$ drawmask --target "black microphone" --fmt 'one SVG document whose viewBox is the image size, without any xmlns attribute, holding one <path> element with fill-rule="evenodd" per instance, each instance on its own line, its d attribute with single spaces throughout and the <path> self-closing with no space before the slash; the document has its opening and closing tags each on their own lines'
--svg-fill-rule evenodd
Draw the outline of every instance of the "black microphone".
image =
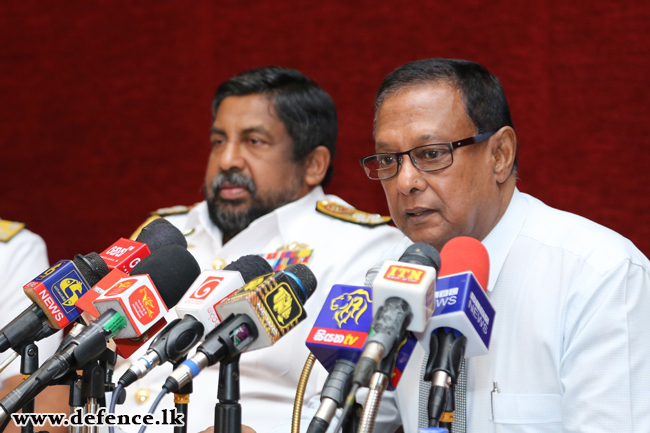
<svg viewBox="0 0 650 433">
<path fill-rule="evenodd" d="M 163 390 L 176 392 L 200 373 L 203 369 L 224 359 L 233 357 L 244 351 L 267 347 L 273 344 L 307 317 L 303 305 L 316 288 L 317 282 L 316 278 L 307 266 L 300 264 L 288 266 L 284 271 L 279 271 L 266 279 L 256 287 L 245 286 L 233 294 L 217 308 L 220 314 L 231 314 L 204 338 L 204 342 L 198 347 L 195 355 L 185 361 L 167 378 Z"/>
<path fill-rule="evenodd" d="M 219 295 L 219 291 L 207 293 L 208 290 L 226 285 L 224 279 L 228 277 L 229 271 L 238 273 L 245 284 L 260 276 L 274 272 L 272 268 L 266 260 L 257 255 L 248 255 L 242 257 L 226 266 L 222 271 L 205 271 L 199 276 L 183 299 L 188 303 L 193 302 L 195 307 L 192 311 L 186 307 L 184 315 L 177 309 L 182 319 L 178 319 L 168 325 L 152 342 L 144 355 L 132 364 L 119 380 L 123 387 L 127 387 L 137 380 L 143 377 L 155 367 L 168 361 L 176 362 L 185 355 L 203 336 L 206 331 L 214 328 L 214 324 L 203 314 L 203 305 L 212 293 Z M 217 286 L 206 289 L 204 273 L 217 282 Z M 215 302 L 213 298 L 210 302 L 212 306 Z M 220 275 L 216 280 L 214 274 Z M 231 288 L 227 295 L 233 293 Z M 242 284 L 237 288 L 241 288 Z"/>
<path fill-rule="evenodd" d="M 74 304 L 79 297 L 103 278 L 109 271 L 108 267 L 97 253 L 91 253 L 85 256 L 77 255 L 73 261 L 64 259 L 45 271 L 25 286 L 27 290 L 38 291 L 37 296 L 45 301 L 32 304 L 12 321 L 0 330 L 0 353 L 10 349 L 18 351 L 23 344 L 29 341 L 37 341 L 50 335 L 68 324 L 80 315 Z M 49 332 L 45 326 L 55 328 L 54 332 Z"/>
</svg>

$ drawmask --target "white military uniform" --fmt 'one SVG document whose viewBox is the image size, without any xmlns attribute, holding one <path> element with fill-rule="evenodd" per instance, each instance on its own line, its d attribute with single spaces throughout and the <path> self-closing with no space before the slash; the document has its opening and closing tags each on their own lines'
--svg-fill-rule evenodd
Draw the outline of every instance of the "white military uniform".
<svg viewBox="0 0 650 433">
<path fill-rule="evenodd" d="M 3 300 L 0 304 L 0 327 L 3 327 L 33 303 L 24 293 L 22 287 L 49 267 L 49 263 L 45 243 L 41 237 L 24 228 L 24 224 L 0 219 L 0 290 L 4 291 Z M 52 336 L 38 343 L 39 349 L 39 361 L 43 361 L 52 354 L 57 347 L 60 340 L 57 336 Z M 11 365 L 0 374 L 0 378 L 4 379 L 19 374 L 20 360 L 16 359 Z M 5 357 L 11 352 L 7 351 L 0 356 Z"/>
<path fill-rule="evenodd" d="M 308 264 L 318 279 L 318 287 L 306 304 L 308 319 L 271 347 L 243 354 L 240 361 L 242 418 L 244 423 L 260 433 L 268 432 L 279 423 L 290 420 L 298 381 L 309 352 L 304 342 L 333 284 L 363 284 L 366 271 L 376 262 L 384 251 L 403 239 L 404 235 L 398 229 L 388 226 L 366 227 L 329 216 L 315 210 L 319 201 L 326 200 L 351 207 L 336 196 L 325 196 L 321 188 L 317 187 L 306 196 L 253 221 L 249 227 L 222 246 L 222 234 L 209 218 L 206 202 L 202 202 L 186 214 L 168 217 L 169 221 L 186 233 L 189 248 L 203 269 L 212 269 L 214 259 L 221 259 L 228 263 L 246 254 L 262 254 L 274 252 L 281 247 L 295 242 L 306 245 L 314 250 Z M 190 396 L 188 432 L 200 431 L 214 424 L 214 406 L 217 401 L 218 369 L 217 365 L 201 373 L 194 382 L 194 393 Z M 149 375 L 130 386 L 125 404 L 116 408 L 117 414 L 146 413 L 171 370 L 169 363 L 152 370 Z M 328 373 L 316 362 L 305 395 L 305 403 L 319 393 Z M 127 368 L 145 350 L 142 348 L 126 362 L 122 362 L 115 374 L 116 381 Z M 159 408 L 173 408 L 173 397 L 167 396 Z M 309 419 L 302 419 L 303 431 L 309 423 Z M 127 431 L 137 431 L 136 426 L 122 428 Z M 168 319 L 177 317 L 171 311 Z"/>
</svg>

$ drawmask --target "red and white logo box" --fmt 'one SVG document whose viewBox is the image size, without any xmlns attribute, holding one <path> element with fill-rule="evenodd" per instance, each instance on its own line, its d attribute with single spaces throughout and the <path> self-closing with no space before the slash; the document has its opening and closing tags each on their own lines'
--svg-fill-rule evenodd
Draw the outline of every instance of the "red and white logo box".
<svg viewBox="0 0 650 433">
<path fill-rule="evenodd" d="M 244 282 L 239 272 L 235 271 L 221 270 L 205 270 L 199 276 L 176 306 L 176 311 L 181 318 L 189 314 L 195 317 L 206 326 L 206 333 L 210 330 L 207 325 L 211 324 L 216 327 L 221 321 L 215 310 L 215 305 L 219 303 L 237 290 L 244 286 Z"/>
<path fill-rule="evenodd" d="M 123 315 L 127 320 L 127 326 L 116 335 L 114 339 L 137 338 L 150 328 L 168 312 L 168 310 L 154 284 L 148 275 L 138 275 L 120 279 L 109 289 L 98 297 L 93 303 L 99 313 L 102 314 L 109 309 L 113 309 Z"/>
<path fill-rule="evenodd" d="M 151 253 L 149 248 L 146 244 L 128 239 L 122 238 L 98 255 L 106 262 L 106 263 L 110 269 L 118 269 L 128 274 L 129 274 L 140 261 Z"/>
</svg>

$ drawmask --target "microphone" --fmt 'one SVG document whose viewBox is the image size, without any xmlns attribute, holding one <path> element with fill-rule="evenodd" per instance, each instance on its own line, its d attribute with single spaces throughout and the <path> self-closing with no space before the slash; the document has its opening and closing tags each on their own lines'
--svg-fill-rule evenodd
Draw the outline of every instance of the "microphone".
<svg viewBox="0 0 650 433">
<path fill-rule="evenodd" d="M 158 249 L 133 268 L 133 275 L 148 274 L 147 281 L 140 280 L 137 286 L 140 291 L 139 296 L 129 300 L 128 304 L 118 306 L 122 312 L 111 309 L 102 312 L 98 319 L 91 323 L 77 335 L 65 340 L 65 344 L 34 373 L 0 401 L 0 406 L 5 413 L 0 413 L 0 423 L 10 414 L 18 410 L 46 387 L 72 369 L 81 369 L 87 363 L 96 359 L 103 353 L 110 338 L 114 338 L 125 328 L 130 325 L 135 328 L 133 323 L 147 321 L 143 309 L 148 313 L 149 309 L 166 308 L 152 303 L 154 298 L 153 291 L 170 306 L 175 305 L 199 274 L 199 265 L 191 254 L 185 249 L 177 245 L 169 245 Z M 152 314 L 153 321 L 158 314 Z M 110 293 L 113 287 L 105 293 Z"/>
<path fill-rule="evenodd" d="M 368 386 L 372 380 L 372 388 L 368 395 L 360 426 L 372 430 L 375 415 L 383 393 L 389 382 L 389 375 L 395 372 L 400 347 L 399 342 L 403 341 L 407 330 L 412 331 L 423 330 L 434 308 L 436 274 L 440 267 L 440 256 L 436 249 L 425 243 L 416 243 L 408 247 L 397 262 L 390 260 L 383 263 L 373 278 L 374 268 L 367 274 L 367 280 L 372 280 L 373 298 L 373 319 L 370 333 L 353 373 L 352 385 L 345 401 L 343 413 L 335 430 L 338 431 L 347 417 L 354 403 L 356 391 L 363 386 Z M 410 351 L 396 375 L 395 384 L 400 380 L 401 371 L 410 357 Z"/>
<path fill-rule="evenodd" d="M 440 255 L 432 246 L 422 243 L 415 243 L 406 249 L 398 261 L 385 261 L 373 282 L 373 311 L 372 334 L 367 340 L 365 346 L 355 370 L 353 382 L 359 386 L 367 386 L 371 376 L 388 353 L 406 330 L 423 331 L 434 308 L 435 286 L 437 272 L 440 267 Z"/>
<path fill-rule="evenodd" d="M 145 226 L 135 240 L 122 238 L 109 247 L 99 255 L 111 269 L 118 269 L 125 273 L 130 274 L 132 270 L 141 260 L 152 252 L 166 245 L 177 245 L 187 249 L 187 243 L 185 238 L 178 228 L 165 219 L 158 218 Z"/>
<path fill-rule="evenodd" d="M 441 251 L 443 262 L 436 288 L 436 309 L 424 332 L 415 334 L 429 356 L 423 379 L 432 383 L 428 406 L 430 427 L 437 427 L 444 413 L 449 398 L 453 399 L 453 387 L 457 381 L 462 359 L 487 354 L 495 315 L 495 311 L 485 293 L 489 276 L 489 257 L 486 249 L 478 240 L 467 237 L 457 237 L 449 241 Z M 452 420 L 452 414 L 448 414 L 447 418 Z"/>
<path fill-rule="evenodd" d="M 373 287 L 342 285 L 333 285 L 306 341 L 307 347 L 329 373 L 328 377 L 321 392 L 321 403 L 308 428 L 308 433 L 325 432 L 329 426 L 337 408 L 342 407 L 352 385 L 352 373 L 364 347 L 372 321 Z M 409 331 L 399 345 L 400 351 L 389 389 L 395 389 L 417 341 Z"/>
<path fill-rule="evenodd" d="M 192 255 L 183 247 L 176 245 L 167 245 L 156 250 L 155 254 L 148 256 L 135 266 L 130 276 L 120 279 L 110 288 L 96 299 L 93 303 L 98 312 L 102 314 L 110 309 L 117 311 L 127 319 L 127 325 L 116 335 L 115 339 L 134 338 L 139 337 L 164 316 L 168 309 L 176 305 L 183 295 L 200 273 L 200 267 Z"/>
<path fill-rule="evenodd" d="M 89 288 L 94 286 L 108 274 L 110 269 L 116 268 L 128 273 L 144 257 L 154 250 L 165 244 L 176 244 L 187 247 L 186 242 L 181 232 L 168 221 L 161 219 L 148 224 L 135 241 L 121 239 L 101 254 L 91 253 L 85 256 L 77 255 L 73 261 L 65 260 L 60 261 L 42 273 L 24 286 L 25 293 L 34 303 L 0 331 L 0 354 L 10 348 L 17 350 L 24 342 L 32 340 L 37 341 L 50 335 L 56 331 L 50 331 L 45 328 L 46 324 L 58 331 L 79 317 L 80 313 L 77 302 L 86 294 L 97 292 Z M 121 241 L 127 241 L 131 243 L 125 246 Z M 132 246 L 135 251 L 129 251 Z M 108 260 L 109 266 L 104 259 Z"/>
<path fill-rule="evenodd" d="M 289 266 L 283 271 L 279 271 L 265 279 L 260 283 L 254 280 L 238 290 L 223 302 L 216 306 L 217 314 L 221 317 L 229 316 L 207 335 L 193 357 L 183 362 L 167 379 L 163 388 L 167 392 L 176 392 L 200 373 L 203 369 L 216 363 L 227 357 L 232 357 L 244 352 L 270 346 L 307 317 L 303 305 L 317 287 L 317 280 L 307 266 L 299 264 Z"/>
<path fill-rule="evenodd" d="M 67 325 L 79 315 L 74 305 L 77 299 L 104 276 L 108 273 L 108 268 L 101 258 L 95 253 L 91 253 L 85 256 L 77 255 L 73 261 L 67 260 L 60 261 L 36 277 L 24 287 L 25 293 L 34 303 L 8 324 L 0 332 L 0 353 L 10 349 L 19 350 L 20 346 L 26 342 L 32 340 L 37 341 L 37 337 L 45 337 L 51 334 L 43 328 L 46 324 L 57 330 Z"/>
<path fill-rule="evenodd" d="M 100 356 L 105 349 L 108 340 L 116 335 L 126 324 L 126 319 L 117 312 L 110 310 L 88 326 L 76 336 L 68 340 L 68 344 L 43 363 L 40 368 L 0 400 L 0 424 L 4 424 L 9 415 L 21 409 L 25 404 L 33 399 L 50 384 L 63 376 L 72 369 L 80 369 L 87 363 Z"/>
<path fill-rule="evenodd" d="M 147 351 L 141 358 L 134 362 L 118 381 L 123 387 L 127 387 L 137 380 L 143 377 L 155 367 L 167 361 L 177 361 L 188 352 L 203 335 L 220 323 L 214 306 L 246 284 L 263 275 L 271 275 L 274 271 L 267 261 L 258 255 L 246 255 L 231 263 L 222 270 L 207 270 L 202 272 L 176 306 L 176 311 L 180 319 L 170 323 L 160 335 L 152 342 Z"/>
</svg>

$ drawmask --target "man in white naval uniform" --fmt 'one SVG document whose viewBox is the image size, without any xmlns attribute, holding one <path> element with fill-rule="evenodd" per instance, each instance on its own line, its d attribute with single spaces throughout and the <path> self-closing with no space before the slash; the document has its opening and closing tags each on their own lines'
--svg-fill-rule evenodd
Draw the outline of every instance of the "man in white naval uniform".
<svg viewBox="0 0 650 433">
<path fill-rule="evenodd" d="M 4 294 L 3 301 L 0 305 L 0 328 L 6 325 L 33 303 L 23 292 L 23 286 L 48 268 L 49 264 L 45 243 L 41 237 L 25 228 L 23 223 L 5 220 L 0 220 L 0 288 Z M 39 360 L 41 361 L 53 353 L 59 343 L 56 337 L 51 337 L 38 343 L 39 349 Z M 20 358 L 16 358 L 0 375 L 3 380 L 20 375 Z M 0 392 L 6 393 L 16 385 L 16 380 L 12 379 Z M 49 340 L 57 340 L 53 344 L 48 344 Z M 9 356 L 9 351 L 2 355 Z"/>
<path fill-rule="evenodd" d="M 0 305 L 0 329 L 6 325 L 33 303 L 24 293 L 22 287 L 49 267 L 49 262 L 45 243 L 41 237 L 25 228 L 23 223 L 5 220 L 0 220 L 0 289 L 4 292 L 3 301 Z M 0 375 L 0 396 L 4 396 L 22 381 L 20 374 L 20 358 L 16 358 Z M 40 363 L 52 355 L 58 346 L 61 337 L 59 333 L 38 342 Z M 37 399 L 36 410 L 46 412 L 51 411 L 48 402 L 48 397 L 61 394 L 49 391 Z M 1 355 L 3 359 L 10 355 L 10 350 Z M 17 428 L 11 424 L 6 431 L 12 431 Z"/>
<path fill-rule="evenodd" d="M 405 64 L 385 78 L 377 94 L 375 132 L 376 154 L 362 160 L 368 177 L 382 181 L 394 222 L 412 241 L 428 243 L 439 249 L 454 236 L 470 236 L 482 241 L 490 255 L 490 273 L 487 291 L 496 313 L 489 354 L 467 360 L 466 395 L 457 385 L 453 432 L 525 433 L 596 432 L 647 432 L 650 421 L 650 277 L 650 262 L 630 241 L 604 227 L 580 217 L 551 208 L 516 189 L 516 137 L 504 92 L 497 78 L 480 65 L 463 60 L 429 59 Z M 396 398 L 405 432 L 415 432 L 426 420 L 426 399 L 419 394 L 423 349 L 418 345 L 397 389 Z M 409 245 L 406 241 L 392 252 L 395 259 Z"/>
<path fill-rule="evenodd" d="M 321 185 L 325 185 L 331 176 L 337 131 L 335 106 L 329 96 L 314 83 L 295 70 L 269 67 L 245 72 L 223 83 L 217 91 L 213 105 L 214 120 L 211 131 L 212 151 L 209 159 L 205 183 L 206 200 L 185 213 L 165 217 L 186 234 L 189 249 L 204 269 L 210 269 L 217 263 L 221 266 L 247 254 L 270 254 L 280 249 L 295 248 L 309 253 L 307 263 L 318 279 L 318 287 L 306 304 L 308 319 L 271 347 L 243 354 L 240 362 L 242 415 L 244 424 L 262 433 L 291 418 L 292 407 L 300 374 L 309 353 L 304 343 L 332 284 L 363 284 L 366 271 L 377 261 L 383 251 L 404 238 L 399 230 L 385 225 L 387 218 L 356 211 L 339 197 L 324 195 Z M 218 365 L 203 372 L 194 382 L 194 391 L 190 398 L 188 431 L 195 432 L 213 425 L 218 381 Z M 117 413 L 145 413 L 171 370 L 169 364 L 159 367 L 129 387 L 126 403 L 116 408 Z M 317 362 L 305 393 L 306 402 L 319 393 L 327 374 Z M 114 377 L 119 377 L 136 354 L 119 368 Z M 173 406 L 173 398 L 165 398 L 160 408 Z M 311 420 L 303 419 L 303 431 Z M 135 431 L 133 426 L 124 430 Z"/>
</svg>

